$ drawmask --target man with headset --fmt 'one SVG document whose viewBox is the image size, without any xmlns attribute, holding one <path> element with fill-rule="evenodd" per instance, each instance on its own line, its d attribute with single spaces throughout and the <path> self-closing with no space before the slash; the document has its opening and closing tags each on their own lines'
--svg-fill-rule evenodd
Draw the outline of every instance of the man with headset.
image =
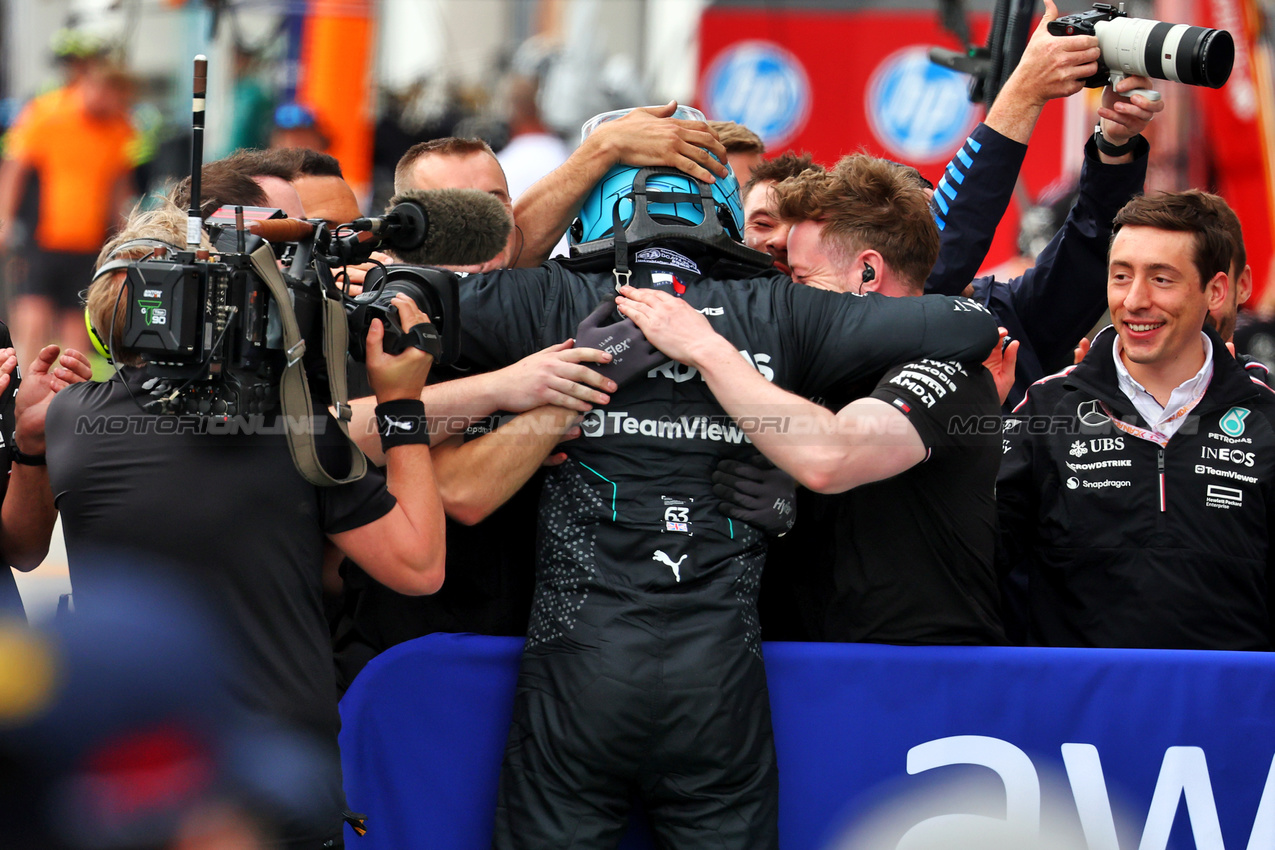
<svg viewBox="0 0 1275 850">
<path fill-rule="evenodd" d="M 383 353 L 381 324 L 373 320 L 367 339 L 367 362 L 388 469 L 331 486 L 318 486 L 298 470 L 283 431 L 272 413 L 262 417 L 262 431 L 224 429 L 212 429 L 215 417 L 158 413 L 155 402 L 170 393 L 156 369 L 123 343 L 130 289 L 123 283 L 130 261 L 176 252 L 186 224 L 185 215 L 172 205 L 134 215 L 122 233 L 105 247 L 87 299 L 90 323 L 122 369 L 112 381 L 74 386 L 51 406 L 47 422 L 49 479 L 63 519 L 72 584 L 79 610 L 102 605 L 107 562 L 122 553 L 191 583 L 220 610 L 236 639 L 244 676 L 230 685 L 243 707 L 266 720 L 308 732 L 322 758 L 317 770 L 323 791 L 311 819 L 288 824 L 284 837 L 288 848 L 340 847 L 343 800 L 337 744 L 338 718 L 328 632 L 321 601 L 321 563 L 325 539 L 359 561 L 380 580 L 404 593 L 429 594 L 441 586 L 444 568 L 443 512 L 433 476 L 420 394 L 432 357 L 411 345 L 396 357 Z M 340 468 L 353 462 L 350 444 L 325 411 L 311 419 L 317 454 L 335 477 L 353 479 Z M 394 302 L 405 329 L 426 320 L 410 299 L 399 295 Z"/>
</svg>

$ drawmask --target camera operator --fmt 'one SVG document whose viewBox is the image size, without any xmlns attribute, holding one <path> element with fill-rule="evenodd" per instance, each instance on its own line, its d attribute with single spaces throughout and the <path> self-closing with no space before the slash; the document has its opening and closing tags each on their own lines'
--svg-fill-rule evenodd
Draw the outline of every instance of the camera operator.
<svg viewBox="0 0 1275 850">
<path fill-rule="evenodd" d="M 200 209 L 204 219 L 210 218 L 220 207 L 234 204 L 278 208 L 291 218 L 306 219 L 306 211 L 292 182 L 297 176 L 294 162 L 289 158 L 274 156 L 269 151 L 243 150 L 202 166 L 200 177 Z M 189 176 L 176 184 L 168 196 L 178 208 L 185 209 L 190 206 L 190 180 Z"/>
<path fill-rule="evenodd" d="M 431 356 L 411 346 L 395 357 L 383 352 L 384 328 L 373 320 L 367 339 L 368 373 L 377 398 L 388 468 L 385 476 L 375 470 L 350 483 L 324 488 L 308 483 L 295 468 L 281 425 L 313 428 L 326 469 L 335 469 L 344 437 L 326 412 L 298 424 L 265 417 L 260 434 L 247 429 L 216 433 L 209 418 L 147 413 L 142 404 L 154 400 L 149 364 L 122 344 L 128 301 L 123 297 L 125 269 L 100 272 L 88 290 L 89 318 L 122 367 L 111 382 L 78 386 L 49 409 L 48 451 L 51 485 L 63 517 L 72 584 L 80 611 L 99 605 L 96 565 L 111 554 L 136 552 L 199 585 L 235 627 L 245 675 L 231 687 L 245 709 L 311 733 L 328 753 L 323 822 L 288 823 L 285 839 L 288 847 L 340 847 L 343 803 L 337 736 L 339 726 L 329 640 L 321 602 L 320 573 L 325 538 L 359 562 L 382 583 L 404 594 L 428 594 L 438 590 L 444 575 L 443 510 L 434 481 L 420 393 L 431 364 Z M 185 215 L 169 205 L 157 211 L 135 214 L 122 234 L 105 247 L 99 260 L 147 257 L 184 241 Z M 393 301 L 406 328 L 426 320 L 408 298 Z"/>
</svg>

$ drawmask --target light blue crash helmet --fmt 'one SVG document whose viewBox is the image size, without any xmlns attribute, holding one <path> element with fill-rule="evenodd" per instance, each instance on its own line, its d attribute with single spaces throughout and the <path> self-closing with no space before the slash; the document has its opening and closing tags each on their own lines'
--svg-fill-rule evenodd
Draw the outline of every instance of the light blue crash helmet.
<svg viewBox="0 0 1275 850">
<path fill-rule="evenodd" d="M 708 185 L 674 168 L 640 167 L 620 164 L 611 168 L 587 195 L 578 217 L 569 231 L 569 240 L 575 254 L 584 254 L 610 247 L 616 223 L 623 227 L 630 243 L 659 238 L 689 238 L 710 243 L 725 239 L 738 243 L 743 239 L 743 212 L 738 181 L 732 172 Z M 582 134 L 585 138 L 599 125 L 632 111 L 625 109 L 596 116 L 584 125 Z M 693 108 L 680 106 L 673 117 L 704 121 L 704 115 Z"/>
</svg>

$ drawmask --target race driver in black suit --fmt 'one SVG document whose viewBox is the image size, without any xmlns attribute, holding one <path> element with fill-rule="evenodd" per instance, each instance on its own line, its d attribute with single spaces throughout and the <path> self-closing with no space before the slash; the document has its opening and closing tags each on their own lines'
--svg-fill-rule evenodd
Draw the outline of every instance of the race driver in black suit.
<svg viewBox="0 0 1275 850">
<path fill-rule="evenodd" d="M 766 539 L 756 528 L 722 515 L 710 477 L 719 459 L 750 457 L 749 427 L 784 427 L 779 420 L 732 423 L 694 370 L 666 360 L 611 306 L 618 281 L 662 289 L 692 303 L 767 378 L 806 397 L 835 393 L 915 358 L 982 360 L 996 341 L 996 324 L 981 307 L 968 300 L 935 296 L 911 299 L 849 298 L 796 285 L 770 268 L 769 257 L 738 244 L 743 221 L 733 176 L 709 186 L 672 169 L 616 166 L 593 188 L 573 229 L 574 259 L 472 277 L 460 287 L 465 356 L 480 367 L 499 368 L 567 337 L 614 354 L 605 370 L 620 386 L 609 404 L 584 416 L 582 437 L 565 445 L 569 460 L 548 472 L 539 512 L 536 590 L 500 785 L 495 848 L 604 848 L 619 843 L 632 799 L 641 799 L 660 847 L 777 848 L 778 781 L 755 605 Z"/>
</svg>

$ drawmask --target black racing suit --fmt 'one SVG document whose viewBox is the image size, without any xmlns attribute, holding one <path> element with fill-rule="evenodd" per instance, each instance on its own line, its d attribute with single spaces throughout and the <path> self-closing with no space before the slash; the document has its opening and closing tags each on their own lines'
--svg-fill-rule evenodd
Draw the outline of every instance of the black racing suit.
<svg viewBox="0 0 1275 850">
<path fill-rule="evenodd" d="M 619 842 L 632 797 L 643 800 L 660 846 L 776 847 L 777 843 L 777 776 L 755 601 L 766 545 L 762 533 L 720 514 L 709 477 L 720 458 L 750 456 L 746 428 L 781 427 L 780 419 L 732 422 L 694 369 L 671 361 L 613 394 L 611 404 L 586 416 L 582 437 L 565 445 L 570 460 L 548 473 L 540 506 L 536 590 L 501 781 L 495 847 L 607 847 Z M 981 361 L 995 339 L 995 323 L 982 308 L 964 299 L 853 297 L 802 287 L 775 273 L 743 281 L 719 269 L 701 278 L 703 260 L 664 250 L 661 264 L 634 263 L 634 286 L 665 286 L 692 304 L 768 379 L 807 396 L 828 392 L 917 356 Z M 503 366 L 567 337 L 615 286 L 611 271 L 580 271 L 557 261 L 537 269 L 496 272 L 462 283 L 463 350 L 467 358 L 488 369 Z"/>
</svg>

